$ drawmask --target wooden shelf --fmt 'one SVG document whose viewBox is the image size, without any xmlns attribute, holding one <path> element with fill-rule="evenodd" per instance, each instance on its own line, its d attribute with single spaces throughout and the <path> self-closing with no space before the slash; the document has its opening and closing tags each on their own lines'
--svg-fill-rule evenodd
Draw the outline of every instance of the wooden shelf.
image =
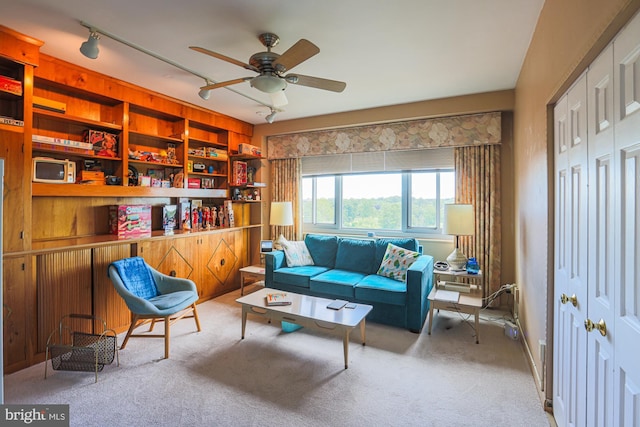
<svg viewBox="0 0 640 427">
<path fill-rule="evenodd" d="M 73 116 L 53 111 L 46 110 L 39 108 L 33 108 L 34 115 L 38 116 L 45 117 L 76 124 L 85 125 L 93 129 L 98 128 L 114 130 L 121 131 L 123 126 L 113 123 L 109 123 L 105 122 L 97 121 L 76 116 Z"/>
<path fill-rule="evenodd" d="M 131 186 L 131 187 L 104 185 L 62 184 L 54 184 L 32 183 L 32 195 L 35 197 L 55 196 L 64 197 L 179 197 L 202 198 L 228 198 L 228 191 L 225 189 L 196 189 L 174 188 L 143 187 Z"/>
</svg>

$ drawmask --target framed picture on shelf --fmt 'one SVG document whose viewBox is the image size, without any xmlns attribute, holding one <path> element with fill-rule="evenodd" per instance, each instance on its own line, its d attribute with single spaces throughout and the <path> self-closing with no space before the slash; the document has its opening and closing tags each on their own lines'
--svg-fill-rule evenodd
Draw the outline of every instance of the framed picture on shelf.
<svg viewBox="0 0 640 427">
<path fill-rule="evenodd" d="M 210 189 L 214 188 L 214 182 L 212 178 L 202 178 L 201 181 L 201 188 L 206 189 Z"/>
</svg>

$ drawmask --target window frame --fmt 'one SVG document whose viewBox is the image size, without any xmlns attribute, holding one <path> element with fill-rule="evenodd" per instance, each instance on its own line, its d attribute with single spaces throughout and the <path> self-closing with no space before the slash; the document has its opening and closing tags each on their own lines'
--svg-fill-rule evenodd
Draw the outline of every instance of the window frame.
<svg viewBox="0 0 640 427">
<path fill-rule="evenodd" d="M 443 234 L 441 225 L 442 221 L 441 215 L 443 202 L 441 198 L 441 174 L 454 172 L 454 168 L 434 168 L 417 170 L 397 171 L 375 171 L 356 173 L 312 174 L 303 175 L 302 180 L 311 179 L 312 197 L 312 222 L 304 222 L 303 214 L 303 233 L 316 232 L 320 233 L 333 232 L 337 234 L 362 235 L 369 235 L 372 231 L 377 236 L 392 236 L 405 235 L 413 237 L 430 238 L 438 238 L 448 236 Z M 343 195 L 342 188 L 344 176 L 353 175 L 368 175 L 401 174 L 401 211 L 401 229 L 397 230 L 349 228 L 342 226 Z M 420 173 L 436 173 L 436 221 L 437 227 L 418 227 L 411 224 L 412 203 L 411 198 L 412 175 Z M 317 223 L 317 178 L 331 176 L 335 177 L 334 223 Z"/>
</svg>

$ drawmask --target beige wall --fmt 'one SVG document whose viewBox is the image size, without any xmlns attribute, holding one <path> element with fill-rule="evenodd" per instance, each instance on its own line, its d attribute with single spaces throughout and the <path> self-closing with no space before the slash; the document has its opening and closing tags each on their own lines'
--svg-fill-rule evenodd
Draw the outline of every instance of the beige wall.
<svg viewBox="0 0 640 427">
<path fill-rule="evenodd" d="M 514 184 L 513 173 L 513 123 L 512 112 L 514 105 L 514 91 L 503 91 L 448 98 L 386 107 L 382 107 L 297 120 L 293 120 L 255 126 L 252 144 L 263 146 L 263 152 L 266 152 L 265 140 L 266 136 L 322 129 L 425 118 L 469 114 L 493 111 L 507 112 L 503 115 L 502 172 L 502 191 L 504 195 L 502 203 L 502 233 L 503 239 L 502 252 L 503 256 L 502 283 L 510 283 L 515 281 L 515 251 L 513 205 Z M 452 240 L 420 240 L 425 253 L 432 254 L 435 259 L 444 259 L 453 249 Z M 270 182 L 269 167 L 262 167 L 260 181 Z M 262 224 L 268 224 L 268 202 L 263 212 Z M 269 227 L 263 227 L 263 238 L 269 239 Z"/>
<path fill-rule="evenodd" d="M 551 400 L 552 370 L 553 306 L 553 170 L 552 105 L 595 57 L 640 6 L 640 0 L 546 0 L 543 8 L 517 83 L 514 120 L 515 202 L 516 281 L 521 289 L 520 316 L 524 331 L 523 337 L 527 340 L 537 371 L 542 365 L 538 353 L 538 340 L 547 340 L 546 364 L 547 368 L 545 397 Z"/>
</svg>

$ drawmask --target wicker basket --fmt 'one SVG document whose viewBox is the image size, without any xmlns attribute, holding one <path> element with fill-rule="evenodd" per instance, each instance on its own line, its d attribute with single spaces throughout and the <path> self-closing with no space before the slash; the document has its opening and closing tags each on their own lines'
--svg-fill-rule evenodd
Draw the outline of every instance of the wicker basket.
<svg viewBox="0 0 640 427">
<path fill-rule="evenodd" d="M 114 357 L 118 359 L 117 363 L 119 367 L 119 360 L 117 344 L 117 337 L 115 331 L 106 328 L 106 323 L 101 319 L 91 315 L 69 314 L 62 318 L 57 329 L 52 332 L 47 342 L 45 368 L 45 379 L 47 375 L 47 360 L 51 358 L 51 365 L 54 370 L 76 371 L 95 372 L 95 379 L 97 383 L 98 372 L 102 371 L 105 365 L 113 363 Z M 90 333 L 72 330 L 79 323 L 73 319 L 80 319 L 93 321 L 98 320 L 102 322 L 103 328 L 101 333 Z"/>
</svg>

